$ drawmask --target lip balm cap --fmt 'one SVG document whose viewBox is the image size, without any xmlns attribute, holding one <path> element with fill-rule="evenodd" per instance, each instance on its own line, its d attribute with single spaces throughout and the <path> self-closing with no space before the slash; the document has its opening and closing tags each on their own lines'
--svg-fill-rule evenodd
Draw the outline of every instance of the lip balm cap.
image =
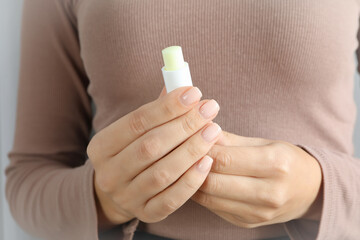
<svg viewBox="0 0 360 240">
<path fill-rule="evenodd" d="M 183 49 L 179 46 L 171 46 L 162 50 L 163 59 L 165 64 L 165 70 L 168 71 L 175 71 L 183 67 L 184 65 L 184 60 L 182 50 Z"/>
</svg>

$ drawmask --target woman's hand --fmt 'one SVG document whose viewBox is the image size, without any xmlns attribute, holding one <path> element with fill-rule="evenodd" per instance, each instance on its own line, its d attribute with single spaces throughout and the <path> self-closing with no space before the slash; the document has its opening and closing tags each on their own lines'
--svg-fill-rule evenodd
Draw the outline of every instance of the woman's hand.
<svg viewBox="0 0 360 240">
<path fill-rule="evenodd" d="M 288 221 L 294 219 L 304 217 L 312 219 L 319 219 L 321 214 L 322 194 L 320 190 L 322 179 L 322 172 L 317 160 L 300 148 L 287 142 L 256 138 L 247 138 L 228 133 L 223 130 L 223 136 L 213 148 L 208 153 L 214 160 L 211 171 L 201 188 L 191 199 L 206 207 L 222 218 L 240 227 L 250 228 Z"/>
<path fill-rule="evenodd" d="M 88 146 L 87 152 L 95 170 L 94 183 L 98 204 L 99 214 L 104 214 L 105 219 L 112 225 L 124 223 L 136 217 L 144 222 L 156 222 L 165 218 L 186 202 L 198 189 L 205 179 L 211 167 L 212 159 L 205 155 L 219 138 L 221 133 L 220 127 L 210 121 L 217 115 L 219 107 L 215 100 L 207 100 L 199 101 L 202 95 L 198 88 L 190 87 L 183 87 L 166 94 L 162 94 L 158 99 L 143 106 L 121 118 L 96 134 L 92 139 Z"/>
</svg>

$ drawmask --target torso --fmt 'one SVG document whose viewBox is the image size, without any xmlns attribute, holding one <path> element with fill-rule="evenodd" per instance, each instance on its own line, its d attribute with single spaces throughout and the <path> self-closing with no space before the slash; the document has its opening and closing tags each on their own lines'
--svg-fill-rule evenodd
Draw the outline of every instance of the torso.
<svg viewBox="0 0 360 240">
<path fill-rule="evenodd" d="M 221 111 L 215 121 L 225 130 L 241 135 L 285 140 L 291 142 L 336 149 L 348 153 L 353 152 L 352 135 L 356 112 L 353 97 L 354 52 L 358 45 L 356 37 L 358 29 L 359 7 L 355 0 L 303 0 L 293 1 L 271 0 L 264 1 L 248 0 L 152 0 L 110 0 L 106 1 L 82 0 L 77 5 L 78 22 L 82 57 L 90 80 L 89 92 L 96 106 L 94 128 L 98 131 L 127 113 L 156 98 L 162 89 L 163 83 L 161 72 L 162 62 L 161 49 L 175 44 L 182 46 L 185 59 L 189 64 L 194 85 L 201 89 L 205 98 L 214 98 L 220 103 Z M 282 223 L 254 229 L 242 229 L 231 224 L 190 200 L 179 210 L 161 222 L 152 224 L 140 224 L 141 228 L 151 233 L 171 238 L 192 239 L 260 239 L 286 235 Z"/>
</svg>

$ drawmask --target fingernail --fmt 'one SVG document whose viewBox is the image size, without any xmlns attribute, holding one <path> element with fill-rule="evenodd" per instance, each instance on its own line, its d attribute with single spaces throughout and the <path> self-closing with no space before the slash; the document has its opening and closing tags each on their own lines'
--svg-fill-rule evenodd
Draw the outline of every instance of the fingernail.
<svg viewBox="0 0 360 240">
<path fill-rule="evenodd" d="M 213 161 L 213 159 L 207 155 L 205 155 L 199 163 L 198 161 L 197 168 L 200 172 L 207 172 L 211 166 Z"/>
<path fill-rule="evenodd" d="M 212 123 L 204 129 L 201 134 L 204 140 L 208 141 L 206 142 L 210 142 L 212 141 L 220 134 L 221 130 L 221 129 L 219 125 L 215 123 Z"/>
<path fill-rule="evenodd" d="M 198 101 L 199 101 L 202 96 L 202 94 L 200 90 L 196 87 L 193 87 L 184 93 L 181 97 L 181 101 L 184 105 L 188 106 Z"/>
<path fill-rule="evenodd" d="M 215 100 L 212 99 L 203 105 L 201 107 L 199 110 L 200 114 L 206 119 L 210 118 L 212 116 L 218 112 L 220 108 L 218 104 Z"/>
</svg>

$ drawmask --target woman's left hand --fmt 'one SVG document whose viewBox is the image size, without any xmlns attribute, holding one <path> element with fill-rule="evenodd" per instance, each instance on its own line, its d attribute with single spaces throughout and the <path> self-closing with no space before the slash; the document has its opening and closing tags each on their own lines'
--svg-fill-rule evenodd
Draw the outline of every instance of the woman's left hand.
<svg viewBox="0 0 360 240">
<path fill-rule="evenodd" d="M 287 142 L 257 138 L 249 138 L 236 135 L 223 131 L 223 136 L 212 148 L 208 153 L 214 160 L 211 171 L 201 188 L 193 195 L 192 199 L 212 211 L 219 216 L 237 226 L 249 228 L 283 222 L 299 218 L 320 219 L 322 204 L 322 173 L 318 161 L 301 148 Z"/>
</svg>

